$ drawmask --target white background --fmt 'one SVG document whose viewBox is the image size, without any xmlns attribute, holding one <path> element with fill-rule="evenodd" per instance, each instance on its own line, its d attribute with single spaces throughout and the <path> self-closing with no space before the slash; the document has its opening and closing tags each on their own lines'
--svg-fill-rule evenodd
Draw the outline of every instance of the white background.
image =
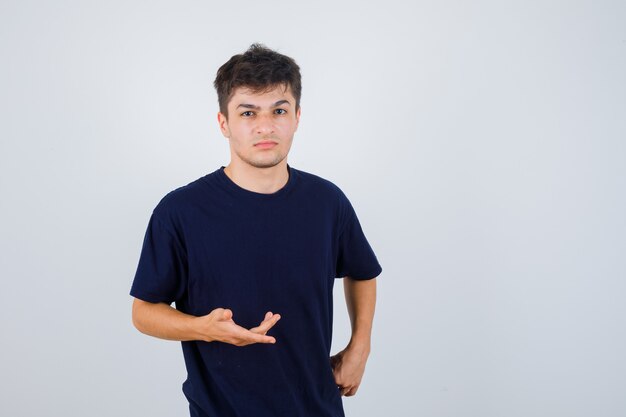
<svg viewBox="0 0 626 417">
<path fill-rule="evenodd" d="M 319 2 L 0 1 L 0 277 L 1 281 L 0 414 L 4 416 L 187 416 L 187 404 L 180 387 L 186 376 L 180 344 L 145 336 L 132 327 L 130 290 L 150 212 L 165 193 L 229 163 L 229 149 L 216 124 L 217 98 L 211 84 L 220 65 L 256 41 L 297 59 L 303 74 L 302 119 L 289 156 L 290 165 L 334 181 L 350 199 L 384 270 L 378 280 L 378 299 L 371 354 L 360 391 L 343 402 L 348 416 L 510 417 L 626 415 L 626 75 L 626 6 L 622 1 L 410 2 Z M 350 329 L 340 279 L 336 281 L 333 353 L 346 346 Z"/>
</svg>

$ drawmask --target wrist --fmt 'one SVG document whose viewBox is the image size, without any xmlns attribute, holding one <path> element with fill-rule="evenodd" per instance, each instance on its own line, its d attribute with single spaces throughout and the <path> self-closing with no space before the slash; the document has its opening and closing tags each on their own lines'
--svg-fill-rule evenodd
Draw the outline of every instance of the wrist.
<svg viewBox="0 0 626 417">
<path fill-rule="evenodd" d="M 348 344 L 347 349 L 360 353 L 362 355 L 369 355 L 371 349 L 371 345 L 370 338 L 355 338 L 353 337 Z"/>
<path fill-rule="evenodd" d="M 210 342 L 214 340 L 208 333 L 205 324 L 204 320 L 202 320 L 202 317 L 192 316 L 187 323 L 187 328 L 191 335 L 193 340 L 203 341 L 206 342 Z"/>
</svg>

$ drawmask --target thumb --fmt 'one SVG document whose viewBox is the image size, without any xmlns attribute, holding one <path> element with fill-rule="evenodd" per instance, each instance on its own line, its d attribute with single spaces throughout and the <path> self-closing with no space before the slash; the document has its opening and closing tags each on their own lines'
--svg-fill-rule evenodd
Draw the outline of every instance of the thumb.
<svg viewBox="0 0 626 417">
<path fill-rule="evenodd" d="M 222 316 L 223 318 L 223 320 L 227 320 L 231 319 L 233 314 L 232 315 L 232 310 L 228 309 L 225 309 Z"/>
</svg>

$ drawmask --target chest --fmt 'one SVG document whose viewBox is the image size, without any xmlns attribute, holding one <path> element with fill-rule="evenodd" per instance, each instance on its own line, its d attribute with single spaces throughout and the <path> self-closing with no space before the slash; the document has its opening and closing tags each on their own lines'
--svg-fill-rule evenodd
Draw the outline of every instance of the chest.
<svg viewBox="0 0 626 417">
<path fill-rule="evenodd" d="M 236 308 L 240 317 L 256 318 L 272 309 L 291 308 L 297 305 L 311 305 L 313 299 L 325 304 L 332 290 L 336 245 L 336 220 L 332 213 L 306 206 L 285 208 L 255 207 L 251 209 L 213 210 L 200 213 L 188 228 L 186 236 L 189 266 L 189 302 L 199 314 L 217 307 Z"/>
</svg>

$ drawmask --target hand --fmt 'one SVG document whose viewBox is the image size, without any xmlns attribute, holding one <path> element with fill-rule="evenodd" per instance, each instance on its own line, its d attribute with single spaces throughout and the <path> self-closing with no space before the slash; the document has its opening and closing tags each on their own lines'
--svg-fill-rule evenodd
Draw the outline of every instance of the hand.
<svg viewBox="0 0 626 417">
<path fill-rule="evenodd" d="M 330 358 L 332 368 L 336 384 L 341 391 L 341 396 L 351 396 L 355 395 L 361 382 L 365 369 L 366 362 L 369 354 L 368 350 L 348 346 L 348 347 L 338 353 Z"/>
<path fill-rule="evenodd" d="M 255 343 L 276 343 L 275 337 L 265 335 L 276 323 L 280 319 L 280 315 L 267 312 L 264 319 L 259 326 L 249 329 L 249 330 L 236 324 L 232 318 L 233 314 L 230 309 L 216 308 L 207 315 L 203 316 L 197 318 L 198 328 L 201 334 L 205 336 L 202 340 L 209 342 L 214 341 L 219 341 L 239 346 L 243 346 Z"/>
</svg>

